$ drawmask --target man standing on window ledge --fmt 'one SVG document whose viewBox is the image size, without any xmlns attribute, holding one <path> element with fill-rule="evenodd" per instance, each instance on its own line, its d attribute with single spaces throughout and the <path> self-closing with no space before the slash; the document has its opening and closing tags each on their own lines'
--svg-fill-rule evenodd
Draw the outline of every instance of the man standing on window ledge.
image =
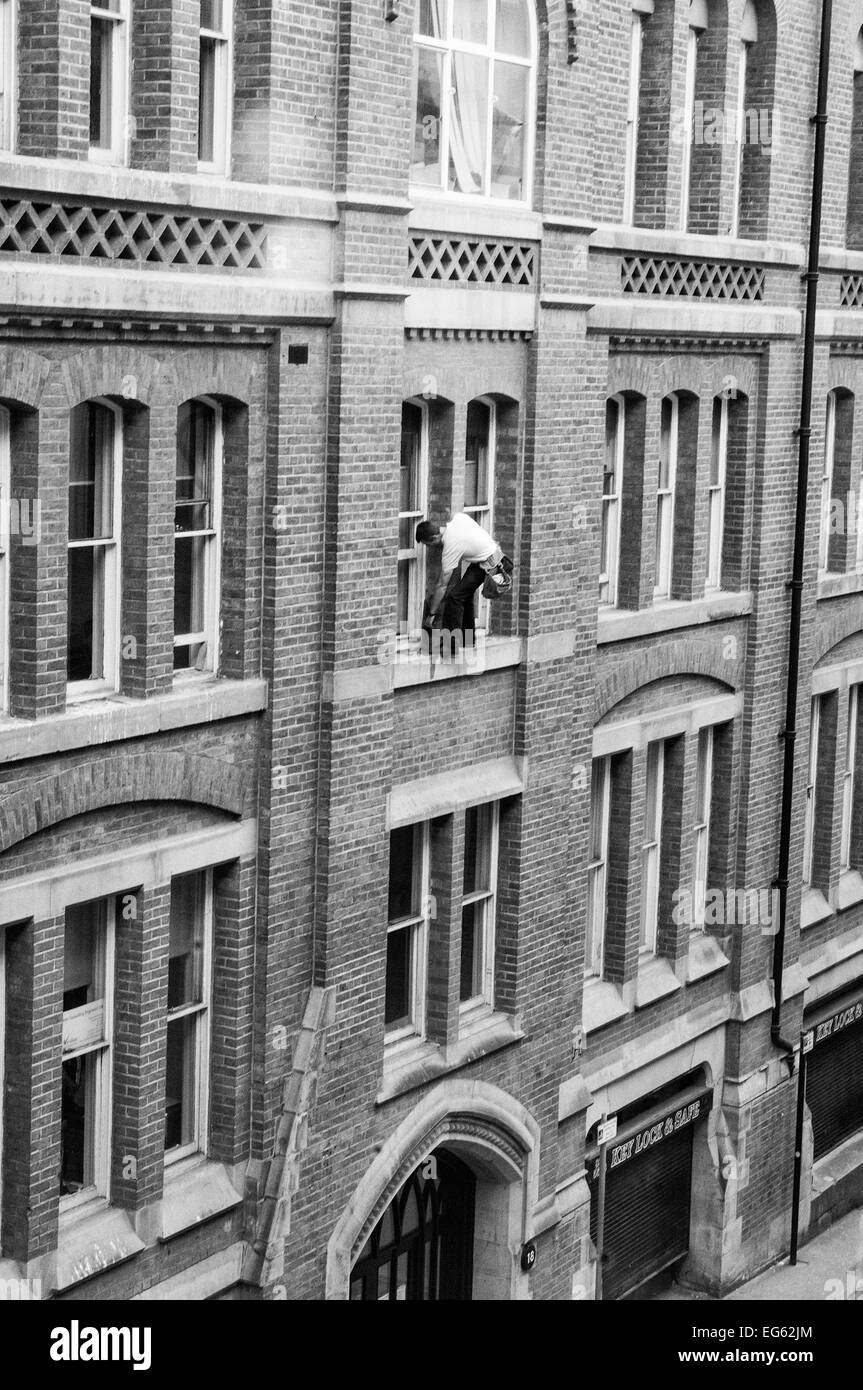
<svg viewBox="0 0 863 1390">
<path fill-rule="evenodd" d="M 430 548 L 442 547 L 440 579 L 429 601 L 424 626 L 441 626 L 446 631 L 473 632 L 475 625 L 473 595 L 489 575 L 503 588 L 507 582 L 504 574 L 496 575 L 505 556 L 496 541 L 467 514 L 460 511 L 443 529 L 429 521 L 420 522 L 416 531 L 416 541 Z M 462 575 L 461 567 L 465 562 L 468 567 Z"/>
</svg>

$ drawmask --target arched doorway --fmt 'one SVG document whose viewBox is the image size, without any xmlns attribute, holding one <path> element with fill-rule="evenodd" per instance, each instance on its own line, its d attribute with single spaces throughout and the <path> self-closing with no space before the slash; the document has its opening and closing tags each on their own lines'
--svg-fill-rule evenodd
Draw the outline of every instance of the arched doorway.
<svg viewBox="0 0 863 1390">
<path fill-rule="evenodd" d="M 476 1202 L 476 1178 L 471 1168 L 445 1148 L 437 1148 L 413 1172 L 388 1205 L 354 1263 L 350 1283 L 350 1300 L 367 1301 L 436 1301 L 471 1300 L 473 1292 L 473 1251 Z"/>
</svg>

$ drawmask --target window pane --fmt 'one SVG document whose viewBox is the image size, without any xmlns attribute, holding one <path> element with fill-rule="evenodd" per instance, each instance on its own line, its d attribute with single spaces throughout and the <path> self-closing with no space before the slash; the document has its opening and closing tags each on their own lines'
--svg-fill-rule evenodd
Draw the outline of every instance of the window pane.
<svg viewBox="0 0 863 1390">
<path fill-rule="evenodd" d="M 496 18 L 495 47 L 496 51 L 526 58 L 530 56 L 530 33 L 526 0 L 496 0 Z"/>
<path fill-rule="evenodd" d="M 60 1195 L 69 1195 L 93 1184 L 95 1180 L 93 1165 L 94 1132 L 97 1089 L 96 1070 L 99 1064 L 99 1054 L 92 1053 L 64 1061 L 62 1065 Z"/>
<path fill-rule="evenodd" d="M 455 51 L 452 62 L 452 99 L 448 187 L 460 193 L 484 193 L 487 150 L 488 92 L 488 62 L 484 59 Z"/>
<path fill-rule="evenodd" d="M 406 826 L 392 831 L 390 837 L 389 893 L 388 920 L 392 922 L 408 917 L 418 915 L 419 907 L 417 900 L 417 876 L 415 870 L 415 854 L 419 848 L 416 842 L 419 838 L 414 826 Z"/>
<path fill-rule="evenodd" d="M 200 1015 L 188 1015 L 179 1019 L 169 1020 L 167 1027 L 166 1101 L 165 1118 L 165 1150 L 196 1142 L 196 1046 Z"/>
<path fill-rule="evenodd" d="M 441 113 L 442 57 L 437 51 L 419 47 L 416 54 L 416 100 L 413 151 L 411 163 L 411 179 L 416 182 L 439 186 L 441 181 Z"/>
<path fill-rule="evenodd" d="M 488 0 L 455 0 L 453 23 L 453 35 L 456 40 L 484 44 L 488 42 Z"/>
<path fill-rule="evenodd" d="M 528 86 L 528 70 L 524 67 L 497 62 L 495 66 L 495 77 L 493 111 L 491 192 L 494 197 L 520 199 L 524 197 L 525 138 Z"/>
<path fill-rule="evenodd" d="M 63 1012 L 75 1009 L 104 997 L 104 969 L 100 951 L 107 920 L 107 905 L 103 900 L 68 907 L 65 914 Z"/>
<path fill-rule="evenodd" d="M 408 1026 L 411 1021 L 411 957 L 412 927 L 388 932 L 387 940 L 386 991 L 385 1000 L 385 1025 L 389 1029 Z"/>
<path fill-rule="evenodd" d="M 205 918 L 205 875 L 198 873 L 173 878 L 171 886 L 171 906 L 169 952 L 168 1009 L 174 1009 L 187 1004 L 203 1002 L 203 942 Z"/>
<path fill-rule="evenodd" d="M 398 581 L 397 614 L 398 630 L 401 635 L 407 634 L 410 627 L 410 583 L 411 567 L 416 563 L 412 561 L 399 561 L 398 566 Z"/>
<path fill-rule="evenodd" d="M 203 633 L 205 624 L 205 573 L 207 538 L 199 536 L 190 538 L 176 537 L 175 544 L 174 636 Z"/>
<path fill-rule="evenodd" d="M 419 34 L 440 38 L 444 36 L 446 19 L 446 6 L 449 0 L 420 0 L 417 18 L 417 30 Z"/>
<path fill-rule="evenodd" d="M 178 412 L 175 530 L 192 531 L 209 529 L 212 524 L 212 486 L 216 423 L 215 412 L 203 403 L 195 401 L 184 404 Z"/>
<path fill-rule="evenodd" d="M 111 537 L 113 533 L 113 462 L 115 418 L 108 408 L 95 403 L 86 403 L 72 411 L 70 429 L 69 501 L 69 537 L 71 541 Z"/>
<path fill-rule="evenodd" d="M 422 416 L 418 408 L 411 406 L 403 406 L 400 466 L 400 512 L 416 514 L 422 507 L 420 496 L 420 471 Z M 413 546 L 414 540 L 411 534 L 409 546 Z"/>
<path fill-rule="evenodd" d="M 102 618 L 104 599 L 104 551 L 102 547 L 91 548 L 85 547 L 68 550 L 67 660 L 67 678 L 70 682 L 101 678 L 104 674 L 104 660 L 102 630 Z"/>
<path fill-rule="evenodd" d="M 198 159 L 203 162 L 212 162 L 215 157 L 214 148 L 215 140 L 214 136 L 216 113 L 215 109 L 217 45 L 217 40 L 201 37 L 199 51 Z"/>
<path fill-rule="evenodd" d="M 466 813 L 465 822 L 465 848 L 463 890 L 466 895 L 474 892 L 490 890 L 492 822 L 493 808 L 490 804 L 469 809 Z"/>
<path fill-rule="evenodd" d="M 101 148 L 110 149 L 112 142 L 111 116 L 112 94 L 112 45 L 114 21 L 91 17 L 90 70 L 90 144 Z"/>
<path fill-rule="evenodd" d="M 488 469 L 491 410 L 484 402 L 474 401 L 468 405 L 465 477 L 465 507 L 486 506 L 490 505 Z"/>
<path fill-rule="evenodd" d="M 201 15 L 200 28 L 221 31 L 223 18 L 223 9 L 222 0 L 201 0 Z"/>
<path fill-rule="evenodd" d="M 460 1002 L 464 1002 L 483 994 L 482 967 L 481 920 L 485 905 L 481 902 L 466 905 L 462 912 L 460 982 Z"/>
</svg>

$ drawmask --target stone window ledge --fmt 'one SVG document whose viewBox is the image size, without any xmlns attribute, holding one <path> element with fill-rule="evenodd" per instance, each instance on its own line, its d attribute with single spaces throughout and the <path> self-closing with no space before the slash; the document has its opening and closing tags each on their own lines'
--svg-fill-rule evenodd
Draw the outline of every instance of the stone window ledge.
<svg viewBox="0 0 863 1390">
<path fill-rule="evenodd" d="M 244 681 L 213 679 L 204 682 L 183 684 L 162 695 L 143 700 L 115 695 L 73 705 L 61 713 L 36 720 L 6 719 L 0 722 L 0 762 L 7 763 L 121 741 L 263 711 L 267 706 L 267 681 L 259 679 Z"/>
<path fill-rule="evenodd" d="M 688 258 L 751 263 L 779 266 L 802 267 L 805 262 L 805 249 L 801 244 L 751 240 L 616 224 L 604 224 L 595 228 L 590 239 L 591 250 L 641 252 L 652 254 L 664 254 Z"/>
<path fill-rule="evenodd" d="M 491 671 L 518 666 L 522 659 L 522 643 L 521 638 L 491 637 L 479 639 L 475 651 L 462 652 L 456 659 L 438 661 L 433 665 L 428 657 L 417 654 L 404 654 L 397 656 L 394 666 L 394 685 L 396 689 L 430 684 L 462 677 L 477 676 Z"/>
<path fill-rule="evenodd" d="M 240 1205 L 243 1199 L 242 1193 L 237 1191 L 225 1166 L 196 1155 L 190 1159 L 166 1167 L 161 1208 L 161 1230 L 160 1241 L 164 1242 Z"/>
<path fill-rule="evenodd" d="M 858 904 L 863 901 L 863 876 L 858 870 L 850 870 L 841 874 L 837 888 L 836 901 L 836 907 L 838 911 L 845 910 Z"/>
<path fill-rule="evenodd" d="M 621 988 L 612 982 L 589 977 L 585 981 L 582 1010 L 582 1021 L 585 1034 L 595 1032 L 628 1015 L 630 1011 L 625 1002 Z"/>
<path fill-rule="evenodd" d="M 636 980 L 635 1009 L 639 1010 L 671 995 L 683 987 L 669 961 L 656 955 L 642 958 L 639 964 L 639 972 Z"/>
<path fill-rule="evenodd" d="M 686 983 L 691 984 L 723 969 L 730 964 L 729 958 L 724 953 L 717 939 L 708 933 L 694 933 L 690 939 L 688 956 L 686 960 Z"/>
<path fill-rule="evenodd" d="M 816 601 L 820 602 L 834 598 L 855 594 L 863 592 L 863 572 L 854 571 L 843 573 L 829 573 L 819 577 L 817 584 Z"/>
<path fill-rule="evenodd" d="M 801 928 L 809 927 L 829 919 L 833 914 L 833 909 L 824 894 L 819 890 L 810 888 L 804 892 L 801 905 Z"/>
<path fill-rule="evenodd" d="M 385 1058 L 383 1083 L 374 1103 L 379 1105 L 450 1073 L 470 1063 L 522 1040 L 526 1035 L 512 1017 L 501 1013 L 490 1013 L 483 1021 L 483 1026 L 473 1029 L 450 1046 L 442 1047 L 427 1040 L 420 1040 L 412 1047 L 404 1051 L 400 1050 Z"/>
<path fill-rule="evenodd" d="M 752 596 L 750 592 L 730 593 L 718 593 L 687 601 L 668 601 L 640 610 L 600 609 L 597 628 L 597 644 L 602 645 L 614 642 L 649 636 L 679 628 L 695 626 L 747 616 L 752 612 Z"/>
<path fill-rule="evenodd" d="M 136 1233 L 132 1218 L 128 1212 L 98 1201 L 60 1219 L 58 1240 L 56 1290 L 63 1291 L 131 1258 L 144 1249 L 144 1242 Z"/>
</svg>

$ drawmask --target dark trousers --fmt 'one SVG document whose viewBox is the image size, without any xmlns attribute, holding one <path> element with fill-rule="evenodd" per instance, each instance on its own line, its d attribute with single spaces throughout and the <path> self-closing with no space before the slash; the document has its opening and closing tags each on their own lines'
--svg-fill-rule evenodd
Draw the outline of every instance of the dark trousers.
<svg viewBox="0 0 863 1390">
<path fill-rule="evenodd" d="M 442 607 L 442 619 L 441 626 L 448 631 L 460 630 L 473 632 L 475 628 L 474 595 L 485 581 L 486 573 L 478 563 L 470 564 L 462 577 L 456 572 L 450 581 Z"/>
</svg>

